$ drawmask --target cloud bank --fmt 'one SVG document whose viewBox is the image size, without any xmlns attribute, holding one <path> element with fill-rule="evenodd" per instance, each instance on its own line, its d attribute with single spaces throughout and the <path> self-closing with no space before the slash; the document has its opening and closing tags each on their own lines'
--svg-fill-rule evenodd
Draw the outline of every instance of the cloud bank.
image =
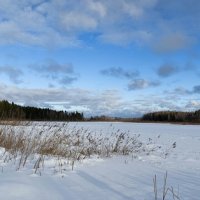
<svg viewBox="0 0 200 200">
<path fill-rule="evenodd" d="M 54 0 L 48 1 L 40 0 L 18 1 L 14 3 L 10 0 L 0 0 L 0 44 L 16 44 L 37 45 L 45 47 L 58 46 L 68 47 L 69 46 L 80 46 L 85 41 L 82 41 L 80 35 L 84 33 L 87 34 L 96 34 L 95 40 L 120 45 L 135 43 L 136 44 L 143 44 L 152 46 L 158 52 L 171 52 L 183 49 L 197 42 L 199 37 L 197 24 L 200 17 L 199 11 L 200 3 L 196 0 L 183 0 L 181 4 L 171 0 L 166 1 L 150 0 L 115 0 L 80 0 L 74 1 Z M 148 26 L 153 23 L 155 26 Z M 173 16 L 171 18 L 167 16 Z"/>
<path fill-rule="evenodd" d="M 23 72 L 19 69 L 13 67 L 7 66 L 3 66 L 1 67 L 0 68 L 0 75 L 2 74 L 7 76 L 12 83 L 17 84 L 22 83 L 22 79 L 21 79 L 23 75 Z"/>
<path fill-rule="evenodd" d="M 35 72 L 39 75 L 42 76 L 52 82 L 52 81 L 57 83 L 60 85 L 65 86 L 70 84 L 78 79 L 78 74 L 74 72 L 74 67 L 71 63 L 61 64 L 53 60 L 51 60 L 41 64 L 33 64 L 29 66 L 30 69 Z M 50 84 L 53 86 L 53 85 L 51 82 Z"/>
</svg>

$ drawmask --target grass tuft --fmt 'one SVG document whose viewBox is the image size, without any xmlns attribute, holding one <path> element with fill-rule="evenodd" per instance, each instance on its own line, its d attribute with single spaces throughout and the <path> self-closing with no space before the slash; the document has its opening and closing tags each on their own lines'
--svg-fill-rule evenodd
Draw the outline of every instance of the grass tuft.
<svg viewBox="0 0 200 200">
<path fill-rule="evenodd" d="M 77 129 L 76 127 L 69 129 L 67 124 L 63 124 L 59 126 L 46 124 L 40 127 L 34 124 L 14 126 L 12 125 L 4 125 L 0 130 L 0 147 L 4 149 L 3 157 L 5 162 L 14 161 L 15 164 L 17 164 L 17 169 L 19 169 L 27 164 L 27 161 L 35 160 L 33 167 L 35 170 L 35 174 L 44 164 L 45 158 L 49 157 L 53 157 L 59 160 L 65 159 L 72 169 L 74 169 L 75 162 L 83 160 L 92 156 L 105 157 L 109 157 L 113 155 L 129 155 L 130 153 L 135 154 L 140 151 L 144 151 L 144 147 L 143 143 L 139 141 L 139 135 L 130 136 L 130 135 L 122 131 L 118 130 L 109 135 L 105 135 L 101 133 L 97 134 L 85 129 L 81 128 Z"/>
</svg>

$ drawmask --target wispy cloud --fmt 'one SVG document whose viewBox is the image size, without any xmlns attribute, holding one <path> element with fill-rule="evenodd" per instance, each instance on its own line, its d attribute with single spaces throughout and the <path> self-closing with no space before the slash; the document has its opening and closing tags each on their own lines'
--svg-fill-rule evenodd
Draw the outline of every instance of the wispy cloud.
<svg viewBox="0 0 200 200">
<path fill-rule="evenodd" d="M 70 84 L 76 80 L 77 80 L 78 76 L 74 71 L 74 66 L 71 64 L 61 64 L 55 61 L 51 60 L 52 61 L 47 61 L 46 63 L 40 64 L 33 64 L 29 66 L 30 69 L 34 71 L 38 74 L 41 75 L 46 78 L 56 82 L 62 85 L 66 85 Z"/>
<path fill-rule="evenodd" d="M 195 87 L 194 85 L 192 92 L 195 93 L 200 94 L 200 85 L 196 85 Z"/>
<path fill-rule="evenodd" d="M 78 77 L 71 77 L 67 75 L 63 76 L 60 80 L 59 78 L 58 84 L 59 82 L 60 84 L 65 86 L 66 85 L 70 84 L 78 79 L 76 78 Z"/>
<path fill-rule="evenodd" d="M 52 75 L 56 73 L 66 74 L 70 74 L 74 73 L 74 68 L 72 64 L 60 64 L 55 61 L 51 60 L 43 64 L 39 65 L 35 64 L 37 65 L 31 65 L 31 68 L 39 72 L 46 73 L 50 75 Z"/>
<path fill-rule="evenodd" d="M 150 81 L 143 79 L 136 79 L 132 81 L 131 81 L 128 86 L 128 89 L 131 90 L 135 90 L 144 89 L 150 87 L 156 87 L 160 85 L 160 82 L 154 81 Z"/>
<path fill-rule="evenodd" d="M 137 70 L 133 71 L 129 71 L 122 69 L 124 68 L 118 67 L 112 67 L 107 69 L 101 70 L 101 74 L 108 76 L 114 77 L 117 78 L 123 78 L 132 79 L 136 78 L 139 74 L 139 72 Z"/>
<path fill-rule="evenodd" d="M 175 66 L 171 64 L 165 64 L 161 66 L 160 66 L 157 71 L 157 74 L 161 77 L 165 78 L 170 76 L 178 72 L 178 68 Z"/>
<path fill-rule="evenodd" d="M 3 66 L 1 67 L 0 68 L 0 75 L 3 74 L 7 76 L 11 82 L 16 83 L 14 84 L 18 84 L 22 83 L 22 79 L 21 79 L 23 75 L 23 72 L 20 70 L 16 68 L 8 66 Z"/>
<path fill-rule="evenodd" d="M 165 94 L 169 96 L 170 98 L 173 94 L 174 98 L 176 95 L 176 97 L 180 96 L 178 97 L 191 96 L 193 98 L 197 95 L 195 94 L 200 94 L 200 85 L 194 85 L 196 86 L 191 87 L 193 88 L 187 89 L 183 87 L 178 87 L 172 90 L 173 91 L 165 90 L 164 89 L 163 94 Z"/>
<path fill-rule="evenodd" d="M 181 50 L 187 48 L 193 44 L 194 40 L 194 39 L 190 37 L 185 35 L 182 33 L 170 33 L 169 35 L 165 35 L 162 37 L 155 43 L 154 48 L 156 52 L 161 53 L 172 53 L 178 50 Z"/>
<path fill-rule="evenodd" d="M 183 87 L 177 87 L 179 88 L 175 88 L 173 92 L 174 94 L 183 96 L 186 95 L 187 95 L 192 93 L 187 89 Z"/>
<path fill-rule="evenodd" d="M 200 70 L 198 66 L 199 66 L 198 60 L 197 58 L 197 62 L 195 59 L 191 59 L 187 62 L 186 63 L 184 67 L 184 70 L 187 72 L 191 72 L 196 74 L 194 75 L 200 76 Z"/>
</svg>

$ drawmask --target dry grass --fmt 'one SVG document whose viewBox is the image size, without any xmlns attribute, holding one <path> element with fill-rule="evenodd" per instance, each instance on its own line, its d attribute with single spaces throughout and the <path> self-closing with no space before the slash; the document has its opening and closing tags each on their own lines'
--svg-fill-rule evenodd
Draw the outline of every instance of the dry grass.
<svg viewBox="0 0 200 200">
<path fill-rule="evenodd" d="M 25 166 L 28 160 L 30 160 L 35 155 L 37 155 L 34 165 L 35 172 L 44 165 L 45 158 L 52 156 L 58 160 L 66 159 L 68 164 L 70 164 L 72 169 L 74 168 L 74 164 L 76 161 L 80 161 L 86 158 L 89 158 L 94 155 L 101 157 L 109 157 L 113 155 L 127 155 L 131 153 L 136 153 L 140 151 L 145 151 L 143 145 L 139 140 L 138 135 L 130 136 L 126 133 L 119 130 L 115 132 L 108 136 L 101 134 L 102 133 L 96 134 L 82 128 L 78 129 L 75 127 L 69 130 L 68 125 L 64 124 L 60 125 L 44 125 L 38 128 L 38 127 L 31 124 L 28 132 L 27 129 L 28 125 L 24 126 L 11 126 L 13 125 L 3 126 L 0 130 L 0 147 L 5 150 L 2 156 L 5 162 L 13 161 L 17 166 L 17 170 Z"/>
<path fill-rule="evenodd" d="M 168 176 L 167 171 L 164 177 L 163 186 L 160 193 L 160 195 L 159 197 L 158 191 L 157 180 L 157 176 L 155 175 L 153 179 L 154 191 L 154 199 L 156 200 L 160 199 L 161 200 L 165 200 L 168 199 L 166 198 L 170 196 L 174 199 L 172 200 L 180 200 L 179 193 L 179 192 L 178 190 L 177 194 L 172 186 L 171 187 L 167 186 L 167 180 Z"/>
</svg>

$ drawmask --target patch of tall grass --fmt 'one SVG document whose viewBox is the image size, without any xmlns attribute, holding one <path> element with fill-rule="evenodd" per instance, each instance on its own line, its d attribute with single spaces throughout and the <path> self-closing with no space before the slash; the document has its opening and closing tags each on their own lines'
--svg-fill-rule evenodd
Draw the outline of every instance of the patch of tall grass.
<svg viewBox="0 0 200 200">
<path fill-rule="evenodd" d="M 135 135 L 131 136 L 128 133 L 118 130 L 108 135 L 100 133 L 93 133 L 89 130 L 74 127 L 70 129 L 67 124 L 64 123 L 59 125 L 54 124 L 54 125 L 49 124 L 38 127 L 37 125 L 31 124 L 26 126 L 18 125 L 19 126 L 11 125 L 7 125 L 1 126 L 0 133 L 0 148 L 5 152 L 1 155 L 4 162 L 14 161 L 15 165 L 17 165 L 17 170 L 25 166 L 30 159 L 35 159 L 34 162 L 33 168 L 35 169 L 35 173 L 44 164 L 45 158 L 52 157 L 56 158 L 57 160 L 61 160 L 65 159 L 67 163 L 71 165 L 72 169 L 74 168 L 74 163 L 85 159 L 95 155 L 99 157 L 109 157 L 113 155 L 128 155 L 131 153 L 136 153 L 140 151 L 145 151 L 145 148 L 143 144 L 139 139 L 139 135 Z M 37 159 L 33 156 L 37 154 Z M 29 126 L 29 129 L 26 128 Z"/>
</svg>

